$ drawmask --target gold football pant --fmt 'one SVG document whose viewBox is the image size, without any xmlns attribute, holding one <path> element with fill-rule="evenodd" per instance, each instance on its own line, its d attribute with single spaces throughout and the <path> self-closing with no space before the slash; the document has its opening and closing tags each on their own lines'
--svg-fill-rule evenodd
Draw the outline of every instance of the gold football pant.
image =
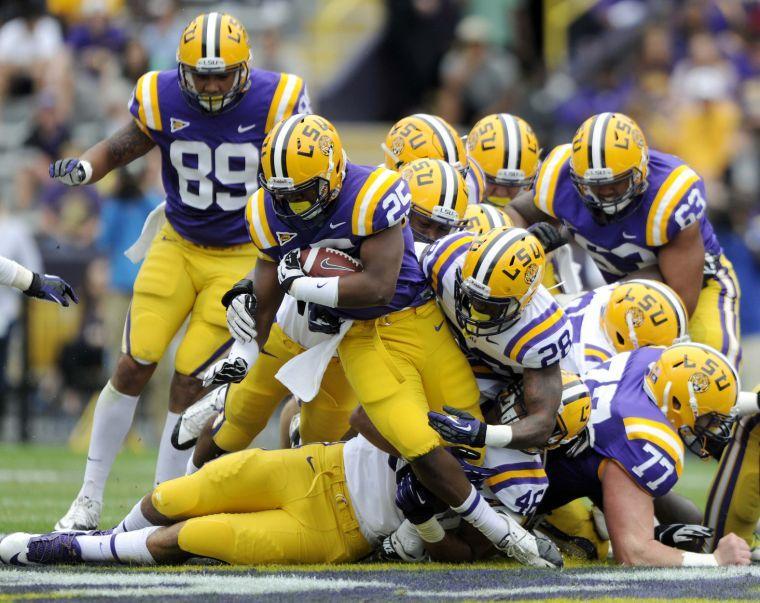
<svg viewBox="0 0 760 603">
<path fill-rule="evenodd" d="M 689 333 L 693 341 L 709 345 L 723 353 L 739 371 L 741 358 L 739 308 L 740 298 L 740 290 L 738 280 L 731 263 L 722 255 L 720 261 L 722 268 L 717 275 L 709 278 L 700 293 L 697 306 L 689 321 Z"/>
<path fill-rule="evenodd" d="M 753 536 L 760 514 L 760 413 L 740 419 L 731 441 L 722 454 L 719 466 L 708 495 L 705 513 L 705 524 L 714 530 L 713 538 L 706 543 L 707 550 L 712 551 L 722 536 L 732 532 L 743 538 L 752 546 Z"/>
<path fill-rule="evenodd" d="M 554 509 L 545 516 L 545 520 L 553 526 L 568 536 L 584 538 L 594 546 L 597 560 L 606 560 L 609 549 L 610 541 L 601 537 L 596 528 L 591 508 L 586 499 L 578 499 Z"/>
<path fill-rule="evenodd" d="M 159 361 L 173 338 L 186 319 L 190 315 L 188 327 L 176 354 L 175 365 L 177 372 L 186 375 L 199 376 L 211 364 L 227 352 L 232 343 L 226 324 L 225 310 L 220 301 L 223 295 L 238 280 L 247 274 L 255 265 L 256 251 L 252 243 L 230 247 L 205 247 L 193 244 L 182 237 L 167 223 L 153 241 L 136 279 L 130 308 L 127 314 L 121 351 L 142 362 L 155 363 Z"/>
<path fill-rule="evenodd" d="M 368 555 L 373 549 L 360 532 L 345 480 L 343 461 L 343 444 L 314 444 L 295 449 L 269 451 L 257 449 L 226 455 L 205 465 L 195 474 L 162 483 L 153 491 L 152 502 L 157 511 L 170 518 L 179 521 L 187 519 L 178 536 L 180 549 L 194 555 L 219 559 L 231 564 L 255 565 L 266 564 L 343 563 L 358 560 Z"/>
<path fill-rule="evenodd" d="M 305 350 L 286 335 L 276 323 L 272 326 L 269 337 L 252 368 L 242 382 L 231 385 L 228 391 L 223 412 L 214 427 L 213 440 L 221 449 L 230 452 L 245 449 L 263 428 L 281 400 L 289 393 L 287 388 L 274 376 L 287 361 Z M 346 379 L 341 365 L 337 358 L 333 358 L 326 369 L 319 392 L 312 401 L 301 405 L 301 423 L 300 430 L 302 442 L 337 441 L 348 431 L 350 414 L 357 405 L 356 397 Z"/>
<path fill-rule="evenodd" d="M 429 452 L 440 444 L 439 435 L 428 425 L 427 410 L 441 411 L 444 404 L 471 412 L 475 417 L 483 419 L 478 405 L 479 391 L 469 364 L 452 337 L 442 313 L 434 300 L 419 307 L 401 310 L 373 320 L 355 322 L 339 345 L 339 355 L 347 378 L 369 418 L 380 433 L 405 459 L 412 460 Z"/>
</svg>

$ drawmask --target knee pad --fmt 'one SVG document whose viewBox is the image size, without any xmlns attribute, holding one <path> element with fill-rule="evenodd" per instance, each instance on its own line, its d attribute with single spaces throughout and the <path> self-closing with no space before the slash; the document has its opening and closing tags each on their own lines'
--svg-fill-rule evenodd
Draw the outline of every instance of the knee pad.
<svg viewBox="0 0 760 603">
<path fill-rule="evenodd" d="M 152 504 L 157 511 L 166 517 L 174 519 L 194 516 L 193 512 L 200 500 L 200 484 L 196 477 L 197 473 L 190 476 L 181 477 L 161 483 L 155 488 L 151 496 Z"/>
</svg>

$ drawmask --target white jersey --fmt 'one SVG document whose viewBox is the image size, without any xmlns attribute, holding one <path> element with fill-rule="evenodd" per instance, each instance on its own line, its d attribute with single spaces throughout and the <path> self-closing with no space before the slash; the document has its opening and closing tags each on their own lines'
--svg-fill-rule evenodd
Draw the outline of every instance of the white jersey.
<svg viewBox="0 0 760 603">
<path fill-rule="evenodd" d="M 299 313 L 297 300 L 289 295 L 285 295 L 279 308 L 276 315 L 276 322 L 283 331 L 285 335 L 305 349 L 309 349 L 331 338 L 333 336 L 320 332 L 314 332 L 309 330 L 308 314 L 308 308 L 304 303 L 304 310 L 303 314 Z"/>
<path fill-rule="evenodd" d="M 360 435 L 345 443 L 343 452 L 346 481 L 353 508 L 363 536 L 373 546 L 378 546 L 382 539 L 396 530 L 404 520 L 403 514 L 395 504 L 396 484 L 396 469 L 403 467 L 404 462 L 381 451 Z M 548 481 L 540 455 L 510 449 L 487 447 L 485 451 L 483 467 L 491 474 L 486 477 L 480 490 L 482 496 L 495 505 L 502 505 L 520 518 L 526 519 L 533 514 L 548 486 Z"/>
<path fill-rule="evenodd" d="M 602 319 L 603 312 L 616 285 L 612 284 L 603 286 L 588 292 L 570 302 L 564 309 L 572 328 L 572 352 L 562 360 L 562 368 L 583 376 L 589 371 L 608 360 L 617 353 L 603 328 Z"/>
<path fill-rule="evenodd" d="M 465 253 L 474 237 L 470 232 L 458 232 L 442 238 L 428 248 L 421 261 L 423 271 L 429 279 L 460 347 L 467 356 L 477 376 L 490 376 L 498 378 L 507 378 L 522 374 L 523 368 L 542 368 L 559 362 L 571 351 L 571 331 L 569 321 L 554 297 L 540 284 L 533 297 L 514 324 L 501 333 L 489 336 L 468 334 L 457 322 L 454 293 L 456 272 L 462 268 Z"/>
</svg>

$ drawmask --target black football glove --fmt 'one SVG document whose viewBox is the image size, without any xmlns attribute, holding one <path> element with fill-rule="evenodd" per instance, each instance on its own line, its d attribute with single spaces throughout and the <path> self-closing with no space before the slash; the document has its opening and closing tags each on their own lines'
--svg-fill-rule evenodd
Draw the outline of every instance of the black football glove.
<svg viewBox="0 0 760 603">
<path fill-rule="evenodd" d="M 558 229 L 548 222 L 538 222 L 528 227 L 527 230 L 538 239 L 547 254 L 568 242 Z"/>
<path fill-rule="evenodd" d="M 474 418 L 470 413 L 448 406 L 442 408 L 447 414 L 440 413 L 433 411 L 428 412 L 428 422 L 431 427 L 438 432 L 445 441 L 457 444 L 462 444 L 479 448 L 484 446 L 487 427 L 486 423 Z"/>
<path fill-rule="evenodd" d="M 712 536 L 714 531 L 711 528 L 696 524 L 690 524 L 677 523 L 660 525 L 655 527 L 655 539 L 667 546 L 689 550 L 701 548 L 704 540 Z"/>
<path fill-rule="evenodd" d="M 69 300 L 78 303 L 79 299 L 71 286 L 66 281 L 59 277 L 54 275 L 40 274 L 34 273 L 31 285 L 28 289 L 23 292 L 27 296 L 55 302 L 65 307 L 69 307 Z"/>
</svg>

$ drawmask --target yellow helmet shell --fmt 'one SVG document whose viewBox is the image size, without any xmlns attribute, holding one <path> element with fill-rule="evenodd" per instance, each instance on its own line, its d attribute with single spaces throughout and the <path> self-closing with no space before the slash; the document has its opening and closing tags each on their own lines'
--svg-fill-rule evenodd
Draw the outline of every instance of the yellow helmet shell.
<svg viewBox="0 0 760 603">
<path fill-rule="evenodd" d="M 579 375 L 562 369 L 561 373 L 563 388 L 561 402 L 558 412 L 555 430 L 547 442 L 546 448 L 550 449 L 572 442 L 586 427 L 590 418 L 592 405 L 590 391 Z"/>
<path fill-rule="evenodd" d="M 602 324 L 607 335 L 617 352 L 631 351 L 643 346 L 666 346 L 685 340 L 687 336 L 688 316 L 682 301 L 676 292 L 664 283 L 645 279 L 632 279 L 618 284 L 614 289 L 603 311 Z"/>
<path fill-rule="evenodd" d="M 400 176 L 408 181 L 412 198 L 412 211 L 438 222 L 449 225 L 453 228 L 461 228 L 464 224 L 464 217 L 465 211 L 468 206 L 468 190 L 464 179 L 454 167 L 444 161 L 436 159 L 417 159 L 402 167 Z"/>
<path fill-rule="evenodd" d="M 508 227 L 513 226 L 512 222 L 508 215 L 500 209 L 490 204 L 469 204 L 466 209 L 464 215 L 465 222 L 464 229 L 477 235 L 482 235 L 495 228 Z"/>
<path fill-rule="evenodd" d="M 403 165 L 420 158 L 440 159 L 450 164 L 464 176 L 468 169 L 467 159 L 464 144 L 454 128 L 447 122 L 438 116 L 419 113 L 402 118 L 389 130 L 382 148 L 386 157 L 386 168 L 393 170 L 399 170 Z"/>
<path fill-rule="evenodd" d="M 487 115 L 476 123 L 467 136 L 466 148 L 468 153 L 478 162 L 490 182 L 511 187 L 518 186 L 531 187 L 540 166 L 540 150 L 538 140 L 531 126 L 522 118 L 505 113 Z"/>
<path fill-rule="evenodd" d="M 652 400 L 665 414 L 674 427 L 680 431 L 683 426 L 693 429 L 696 421 L 700 416 L 715 413 L 722 416 L 729 417 L 735 413 L 735 407 L 740 389 L 740 382 L 735 369 L 725 356 L 716 350 L 706 345 L 691 342 L 675 344 L 665 349 L 660 357 L 651 367 L 645 378 L 645 389 Z"/>
</svg>

